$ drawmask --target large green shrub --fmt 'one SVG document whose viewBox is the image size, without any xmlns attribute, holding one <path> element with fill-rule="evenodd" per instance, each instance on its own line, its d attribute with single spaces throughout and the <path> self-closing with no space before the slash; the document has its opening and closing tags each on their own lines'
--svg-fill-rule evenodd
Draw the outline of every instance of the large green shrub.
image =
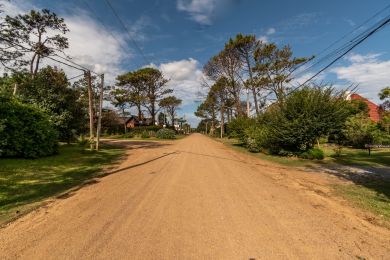
<svg viewBox="0 0 390 260">
<path fill-rule="evenodd" d="M 344 139 L 345 144 L 350 145 L 357 148 L 364 148 L 366 144 L 390 144 L 390 137 L 387 132 L 380 129 L 379 125 L 374 122 L 364 114 L 360 113 L 351 117 L 347 120 L 343 129 L 342 130 L 345 140 Z"/>
<path fill-rule="evenodd" d="M 159 130 L 158 130 L 156 134 L 156 137 L 160 139 L 175 139 L 175 131 L 171 129 L 164 128 Z"/>
<path fill-rule="evenodd" d="M 34 158 L 51 155 L 58 151 L 57 133 L 54 129 L 53 125 L 49 120 L 46 114 L 44 113 L 38 108 L 32 105 L 23 104 L 15 100 L 5 97 L 0 97 L 0 157 L 15 157 Z"/>
<path fill-rule="evenodd" d="M 280 150 L 284 150 L 299 153 L 306 151 L 312 148 L 316 142 L 320 137 L 328 135 L 330 131 L 341 128 L 347 118 L 350 114 L 350 103 L 344 99 L 341 93 L 335 93 L 332 88 L 309 87 L 305 87 L 297 91 L 292 93 L 284 99 L 270 106 L 266 112 L 259 118 L 259 124 L 266 129 L 267 134 L 264 138 L 263 145 L 272 153 L 278 154 Z"/>
<path fill-rule="evenodd" d="M 229 137 L 233 138 L 237 138 L 244 143 L 245 143 L 247 138 L 247 134 L 245 132 L 248 128 L 255 125 L 256 124 L 256 120 L 252 118 L 244 117 L 242 117 L 244 116 L 233 119 L 230 123 L 227 124 L 227 133 Z"/>
</svg>

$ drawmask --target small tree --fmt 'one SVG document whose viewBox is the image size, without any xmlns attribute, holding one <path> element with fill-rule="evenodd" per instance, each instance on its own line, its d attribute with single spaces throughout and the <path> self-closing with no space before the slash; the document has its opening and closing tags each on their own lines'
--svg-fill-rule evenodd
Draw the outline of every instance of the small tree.
<svg viewBox="0 0 390 260">
<path fill-rule="evenodd" d="M 364 113 L 359 113 L 359 114 L 352 116 L 348 118 L 342 131 L 345 137 L 345 143 L 357 148 L 364 148 L 366 144 L 372 144 L 377 141 L 381 134 L 378 128 L 376 123 L 375 123 L 368 117 Z"/>
<path fill-rule="evenodd" d="M 177 109 L 178 109 L 182 102 L 182 100 L 177 98 L 174 96 L 169 96 L 160 100 L 159 105 L 160 107 L 165 109 L 170 116 L 171 118 L 172 126 L 174 126 L 175 117 Z"/>
</svg>

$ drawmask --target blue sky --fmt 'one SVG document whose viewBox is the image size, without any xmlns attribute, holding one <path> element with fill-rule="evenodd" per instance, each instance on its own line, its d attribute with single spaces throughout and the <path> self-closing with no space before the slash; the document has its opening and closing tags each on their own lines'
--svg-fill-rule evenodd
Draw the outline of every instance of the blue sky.
<svg viewBox="0 0 390 260">
<path fill-rule="evenodd" d="M 308 56 L 315 55 L 378 11 L 390 3 L 385 0 L 312 1 L 306 0 L 287 1 L 221 0 L 116 0 L 110 1 L 128 28 L 132 36 L 143 51 L 146 59 L 138 52 L 132 41 L 108 7 L 104 0 L 40 0 L 24 1 L 13 0 L 5 5 L 10 13 L 22 12 L 33 8 L 47 8 L 64 17 L 71 30 L 69 35 L 71 47 L 67 52 L 76 61 L 106 73 L 109 83 L 119 73 L 151 64 L 160 68 L 171 80 L 170 85 L 184 101 L 184 105 L 179 114 L 184 114 L 194 125 L 197 121 L 192 114 L 196 107 L 197 92 L 203 90 L 200 86 L 203 76 L 201 71 L 204 63 L 211 57 L 219 52 L 227 40 L 239 33 L 255 34 L 258 38 L 281 45 L 290 45 L 296 56 Z M 384 87 L 390 85 L 390 25 L 357 48 L 350 54 L 320 76 L 319 80 L 332 83 L 338 87 L 347 86 L 352 83 L 359 84 L 359 92 L 377 102 L 377 92 Z M 390 7 L 377 18 L 383 17 L 390 14 Z M 310 74 L 298 75 L 297 82 L 301 81 Z M 77 72 L 66 69 L 69 76 L 74 76 Z M 93 12 L 86 6 L 85 1 L 92 8 Z M 312 73 L 322 67 L 317 67 Z"/>
</svg>

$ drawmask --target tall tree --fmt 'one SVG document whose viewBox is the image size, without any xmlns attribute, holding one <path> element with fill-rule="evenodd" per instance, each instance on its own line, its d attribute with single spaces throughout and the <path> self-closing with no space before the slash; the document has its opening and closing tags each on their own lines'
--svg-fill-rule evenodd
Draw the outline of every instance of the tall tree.
<svg viewBox="0 0 390 260">
<path fill-rule="evenodd" d="M 28 54 L 30 73 L 34 76 L 37 74 L 41 60 L 46 57 L 53 56 L 67 48 L 68 48 L 68 40 L 64 35 L 69 31 L 64 21 L 64 19 L 59 17 L 54 13 L 44 8 L 41 12 L 33 10 L 26 14 L 20 15 L 13 17 L 7 15 L 2 25 L 1 42 L 11 53 L 14 52 L 18 54 L 16 58 L 20 59 L 22 55 L 24 58 Z M 6 64 L 11 56 L 6 56 L 5 59 Z M 19 65 L 26 65 L 21 61 Z"/>
<path fill-rule="evenodd" d="M 226 89 L 230 93 L 234 100 L 237 115 L 245 115 L 244 111 L 241 105 L 241 100 L 242 86 L 241 81 L 242 77 L 241 72 L 242 65 L 242 61 L 238 52 L 238 51 L 230 46 L 225 46 L 225 49 L 215 56 L 208 61 L 203 70 L 206 75 L 211 79 L 215 81 L 221 78 L 226 78 L 227 82 Z"/>
<path fill-rule="evenodd" d="M 124 108 L 127 107 L 136 107 L 138 115 L 138 119 L 142 117 L 142 105 L 146 98 L 145 92 L 146 88 L 144 82 L 140 79 L 138 71 L 134 72 L 128 72 L 120 75 L 115 79 L 117 80 L 116 85 L 117 88 L 111 93 L 113 98 L 113 102 L 116 106 Z"/>
<path fill-rule="evenodd" d="M 256 83 L 260 86 L 272 92 L 280 102 L 284 97 L 289 89 L 288 83 L 290 83 L 293 79 L 292 73 L 296 70 L 298 66 L 310 60 L 312 58 L 295 58 L 290 47 L 286 46 L 280 49 L 274 43 L 264 44 L 257 47 L 254 53 L 254 56 L 256 63 L 254 70 L 256 73 Z"/>
<path fill-rule="evenodd" d="M 168 96 L 160 100 L 159 105 L 160 107 L 165 109 L 170 116 L 171 118 L 172 126 L 174 125 L 175 117 L 177 109 L 178 109 L 182 102 L 182 100 L 177 98 L 174 96 Z"/>
<path fill-rule="evenodd" d="M 143 86 L 144 86 L 145 99 L 143 101 L 143 105 L 148 111 L 152 119 L 153 126 L 155 123 L 155 118 L 158 111 L 157 106 L 160 100 L 168 94 L 173 92 L 173 90 L 168 88 L 166 84 L 168 80 L 164 78 L 161 72 L 157 69 L 147 67 L 149 68 L 142 68 L 135 72 L 135 77 L 137 82 Z"/>
<path fill-rule="evenodd" d="M 251 90 L 253 98 L 255 110 L 257 115 L 259 114 L 258 94 L 260 89 L 256 83 L 255 85 L 253 74 L 253 69 L 255 66 L 254 54 L 255 50 L 261 46 L 262 42 L 257 40 L 255 35 L 247 35 L 237 34 L 234 39 L 230 39 L 227 45 L 228 48 L 232 48 L 237 50 L 240 57 L 242 61 L 244 71 L 247 76 L 245 80 L 244 84 L 246 88 Z"/>
<path fill-rule="evenodd" d="M 211 124 L 209 132 L 210 135 L 213 135 L 215 131 L 217 108 L 214 95 L 208 95 L 205 101 L 201 103 L 198 107 L 196 113 L 195 111 L 195 116 L 199 117 L 204 119 L 205 122 L 210 122 Z"/>
<path fill-rule="evenodd" d="M 221 131 L 220 133 L 222 138 L 224 134 L 225 114 L 226 107 L 229 103 L 229 99 L 228 92 L 226 87 L 229 81 L 225 78 L 219 78 L 215 84 L 211 86 L 208 96 L 209 99 L 213 100 L 214 104 L 217 109 L 219 109 L 220 115 L 220 119 Z"/>
</svg>

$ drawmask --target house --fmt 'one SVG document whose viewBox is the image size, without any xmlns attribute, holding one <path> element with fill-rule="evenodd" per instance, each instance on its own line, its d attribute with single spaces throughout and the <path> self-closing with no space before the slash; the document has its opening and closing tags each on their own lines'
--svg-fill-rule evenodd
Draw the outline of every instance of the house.
<svg viewBox="0 0 390 260">
<path fill-rule="evenodd" d="M 141 120 L 136 116 L 133 115 L 127 118 L 126 118 L 125 122 L 126 128 L 134 128 L 140 126 L 149 126 L 153 125 L 152 118 L 145 118 L 142 116 L 141 115 Z"/>
<path fill-rule="evenodd" d="M 355 94 L 351 94 L 349 98 L 352 100 L 360 100 L 366 103 L 368 107 L 369 111 L 369 118 L 376 123 L 380 121 L 382 117 L 381 114 L 382 110 L 381 110 L 380 106 L 379 106 L 367 99 L 359 95 L 354 93 Z"/>
</svg>

